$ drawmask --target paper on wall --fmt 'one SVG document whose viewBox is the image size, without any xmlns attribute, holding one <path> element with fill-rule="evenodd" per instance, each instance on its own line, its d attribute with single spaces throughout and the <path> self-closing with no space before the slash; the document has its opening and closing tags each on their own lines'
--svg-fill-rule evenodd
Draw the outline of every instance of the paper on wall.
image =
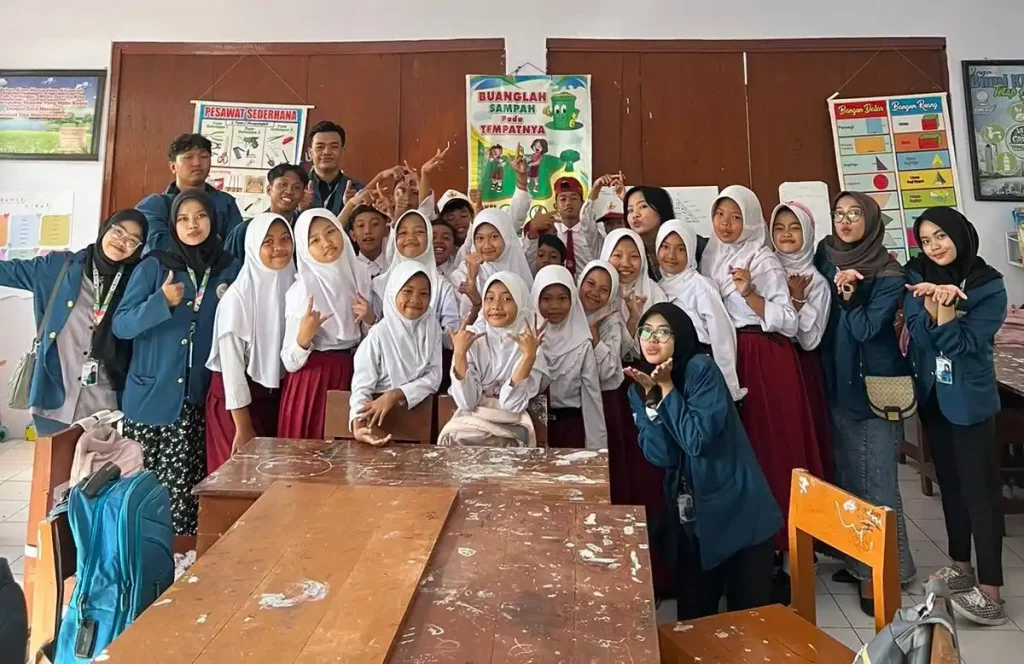
<svg viewBox="0 0 1024 664">
<path fill-rule="evenodd" d="M 71 242 L 72 220 L 74 201 L 74 191 L 47 192 L 0 191 L 0 260 L 29 259 L 54 251 L 66 249 Z M 0 288 L 0 299 L 9 297 L 32 298 L 31 291 L 4 288 Z"/>
<path fill-rule="evenodd" d="M 595 215 L 595 219 L 600 219 L 605 215 L 611 213 L 623 214 L 623 206 L 622 202 L 616 194 L 614 188 L 608 187 L 602 188 L 593 204 Z"/>
<path fill-rule="evenodd" d="M 820 181 L 803 181 L 801 182 L 784 182 L 779 187 L 779 201 L 800 203 L 811 211 L 815 226 L 815 236 L 814 243 L 816 247 L 821 240 L 831 232 L 831 202 L 827 184 Z"/>
<path fill-rule="evenodd" d="M 718 186 L 678 186 L 676 187 L 663 187 L 672 200 L 676 219 L 695 225 L 696 234 L 711 238 L 712 231 L 711 214 L 713 205 L 719 194 Z"/>
</svg>

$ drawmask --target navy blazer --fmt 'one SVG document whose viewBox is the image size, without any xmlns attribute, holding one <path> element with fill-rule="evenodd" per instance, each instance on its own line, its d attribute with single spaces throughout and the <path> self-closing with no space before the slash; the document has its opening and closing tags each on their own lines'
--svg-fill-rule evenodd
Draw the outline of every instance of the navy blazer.
<svg viewBox="0 0 1024 664">
<path fill-rule="evenodd" d="M 1006 316 L 1007 296 L 1003 279 L 997 279 L 967 291 L 967 299 L 955 304 L 956 318 L 939 327 L 924 308 L 924 300 L 907 292 L 904 298 L 905 325 L 910 334 L 910 357 L 914 373 L 918 399 L 921 404 L 927 403 L 934 387 L 942 414 L 953 424 L 969 426 L 983 421 L 1000 411 L 1000 401 L 993 360 L 994 339 Z M 949 386 L 935 381 L 936 358 L 941 354 L 951 361 L 954 382 Z M 907 279 L 910 284 L 922 283 L 923 277 L 915 272 L 910 272 Z"/>
<path fill-rule="evenodd" d="M 903 275 L 860 281 L 850 301 L 845 300 L 831 287 L 832 300 L 827 327 L 820 346 L 829 404 L 857 419 L 869 419 L 877 417 L 870 408 L 867 397 L 864 376 L 900 376 L 911 375 L 909 364 L 900 351 L 895 328 L 895 318 L 905 291 L 906 279 Z M 818 268 L 829 284 L 833 284 L 837 267 L 824 258 Z M 823 257 L 823 252 L 819 250 L 819 258 Z"/>
<path fill-rule="evenodd" d="M 147 196 L 135 207 L 146 216 L 148 223 L 148 231 L 145 249 L 145 254 L 157 250 L 168 250 L 170 246 L 170 222 L 169 217 L 171 205 L 177 192 L 173 185 L 164 192 Z M 227 238 L 233 229 L 244 222 L 235 199 L 231 194 L 215 189 L 207 184 L 204 189 L 213 199 L 218 220 L 217 228 L 212 230 L 223 239 Z"/>
<path fill-rule="evenodd" d="M 687 461 L 692 479 L 696 517 L 696 534 L 700 541 L 701 565 L 706 570 L 713 569 L 743 549 L 761 543 L 774 536 L 783 526 L 782 515 L 755 456 L 721 372 L 709 356 L 700 354 L 693 357 L 686 365 L 684 395 L 675 389 L 659 404 L 657 418 L 651 421 L 637 386 L 629 388 L 629 401 L 639 433 L 638 439 L 645 456 L 652 465 L 666 468 L 665 487 L 668 515 L 678 524 L 677 495 Z"/>
<path fill-rule="evenodd" d="M 344 193 L 349 181 L 351 181 L 353 190 L 358 192 L 365 186 L 342 172 L 327 201 L 322 200 L 319 185 L 321 181 L 312 166 L 309 171 L 310 180 L 312 184 L 313 198 L 311 208 L 327 208 L 337 216 L 344 207 Z M 347 225 L 346 232 L 350 232 L 351 218 Z"/>
<path fill-rule="evenodd" d="M 12 260 L 0 261 L 0 286 L 32 291 L 34 298 L 34 336 L 43 317 L 46 306 L 65 260 L 70 260 L 66 273 L 57 289 L 51 314 L 43 333 L 32 378 L 29 397 L 29 406 L 50 410 L 60 408 L 66 398 L 56 338 L 65 325 L 79 296 L 86 257 L 86 250 L 75 252 L 53 252 L 45 256 L 26 260 Z"/>
<path fill-rule="evenodd" d="M 168 426 L 179 418 L 185 396 L 185 376 L 189 379 L 187 396 L 189 403 L 200 406 L 204 405 L 210 377 L 206 364 L 211 348 L 216 307 L 227 287 L 237 275 L 239 267 L 237 259 L 227 268 L 211 278 L 198 313 L 193 311 L 196 288 L 185 271 L 175 271 L 175 281 L 184 285 L 184 295 L 181 303 L 171 309 L 161 291 L 168 272 L 155 256 L 144 259 L 132 274 L 125 293 L 112 321 L 113 333 L 121 339 L 134 339 L 134 351 L 126 382 L 122 408 L 127 418 L 150 426 Z M 197 324 L 190 349 L 189 329 L 193 321 Z M 189 368 L 190 350 L 192 361 Z"/>
</svg>

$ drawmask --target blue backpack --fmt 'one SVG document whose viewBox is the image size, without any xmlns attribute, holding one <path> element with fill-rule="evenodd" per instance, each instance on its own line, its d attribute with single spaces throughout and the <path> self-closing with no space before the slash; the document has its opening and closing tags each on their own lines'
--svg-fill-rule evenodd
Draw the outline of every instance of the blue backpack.
<svg viewBox="0 0 1024 664">
<path fill-rule="evenodd" d="M 53 509 L 55 513 L 66 510 L 77 551 L 77 580 L 70 602 L 55 639 L 56 649 L 54 664 L 86 664 L 104 649 L 144 610 L 174 582 L 170 499 L 168 491 L 151 472 L 145 471 L 128 478 L 120 479 L 120 470 L 114 463 L 107 463 L 92 476 L 70 490 L 67 500 Z"/>
</svg>

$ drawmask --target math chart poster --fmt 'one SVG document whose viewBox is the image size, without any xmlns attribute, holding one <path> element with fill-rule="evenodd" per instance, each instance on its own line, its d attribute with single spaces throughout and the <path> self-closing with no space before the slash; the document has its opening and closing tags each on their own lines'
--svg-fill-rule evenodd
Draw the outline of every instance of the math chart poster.
<svg viewBox="0 0 1024 664">
<path fill-rule="evenodd" d="M 925 209 L 938 206 L 959 207 L 961 202 L 956 163 L 950 139 L 950 119 L 947 94 L 942 93 L 920 96 L 900 96 L 828 101 L 833 132 L 840 185 L 844 190 L 868 193 L 880 204 L 886 231 L 885 244 L 904 261 L 919 251 L 913 235 L 913 224 Z"/>
<path fill-rule="evenodd" d="M 499 76 L 471 75 L 467 78 L 468 97 L 467 118 L 469 190 L 479 190 L 484 205 L 501 207 L 509 205 L 516 188 L 516 174 L 512 164 L 518 150 L 522 151 L 527 172 L 527 186 L 535 207 L 554 208 L 553 182 L 565 175 L 579 180 L 586 196 L 591 187 L 592 137 L 593 128 L 590 93 L 590 75 L 553 76 L 543 75 Z"/>
<path fill-rule="evenodd" d="M 33 258 L 57 250 L 66 250 L 71 243 L 72 219 L 74 192 L 28 192 L 0 190 L 0 260 Z"/>
<path fill-rule="evenodd" d="M 243 218 L 248 219 L 267 210 L 270 205 L 266 175 L 271 168 L 282 163 L 300 164 L 302 157 L 303 141 L 309 106 L 252 104 L 194 101 L 195 108 L 194 131 L 210 139 L 212 146 L 212 165 L 208 182 L 215 188 L 232 194 L 236 199 Z"/>
</svg>

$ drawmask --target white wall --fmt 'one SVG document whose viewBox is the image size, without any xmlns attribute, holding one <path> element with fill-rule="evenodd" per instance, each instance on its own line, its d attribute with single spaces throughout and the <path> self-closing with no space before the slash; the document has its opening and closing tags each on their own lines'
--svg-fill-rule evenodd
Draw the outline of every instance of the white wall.
<svg viewBox="0 0 1024 664">
<path fill-rule="evenodd" d="M 293 4 L 258 0 L 226 0 L 198 5 L 191 15 L 177 14 L 173 5 L 133 0 L 94 0 L 88 3 L 54 0 L 44 4 L 0 0 L 0 68 L 108 68 L 112 41 L 348 41 L 504 37 L 509 70 L 527 61 L 544 68 L 546 37 L 657 39 L 733 39 L 896 36 L 941 36 L 947 39 L 957 152 L 965 201 L 964 212 L 979 226 L 984 256 L 1006 274 L 1011 302 L 1024 302 L 1024 270 L 1005 265 L 1002 232 L 1009 227 L 1009 204 L 981 203 L 971 200 L 970 161 L 959 64 L 962 59 L 1024 58 L 1018 30 L 1024 22 L 1024 2 L 1017 0 L 863 0 L 856 2 L 813 0 L 635 0 L 627 3 L 599 0 L 559 7 L 546 0 L 519 0 L 508 5 L 471 3 L 464 0 L 396 1 L 374 3 L 309 0 Z M 85 244 L 93 237 L 98 219 L 103 163 L 43 163 L 0 161 L 0 189 L 58 190 L 75 189 L 75 239 Z M 0 356 L 9 366 L 0 372 L 0 385 L 5 384 L 12 365 L 32 335 L 31 308 L 26 300 L 0 299 Z M 27 418 L 0 406 L 0 419 L 12 428 L 22 428 Z"/>
</svg>

